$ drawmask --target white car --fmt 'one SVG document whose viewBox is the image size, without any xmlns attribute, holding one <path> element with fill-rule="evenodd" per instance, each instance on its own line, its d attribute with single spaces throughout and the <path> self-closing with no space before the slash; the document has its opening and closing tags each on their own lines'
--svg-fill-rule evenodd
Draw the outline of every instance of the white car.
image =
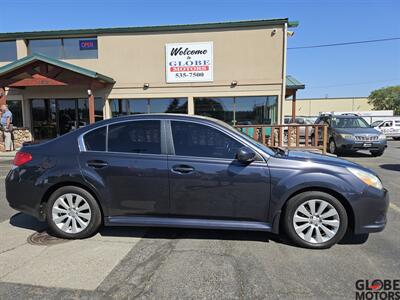
<svg viewBox="0 0 400 300">
<path fill-rule="evenodd" d="M 400 119 L 387 119 L 385 120 L 379 120 L 372 123 L 371 126 L 372 127 L 383 133 L 388 137 L 391 137 L 396 140 L 400 140 Z"/>
</svg>

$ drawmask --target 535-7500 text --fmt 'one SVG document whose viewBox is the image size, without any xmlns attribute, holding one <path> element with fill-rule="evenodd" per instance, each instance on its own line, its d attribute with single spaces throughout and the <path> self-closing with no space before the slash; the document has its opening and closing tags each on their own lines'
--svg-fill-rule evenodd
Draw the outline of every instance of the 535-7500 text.
<svg viewBox="0 0 400 300">
<path fill-rule="evenodd" d="M 177 78 L 183 78 L 200 77 L 204 77 L 204 72 L 186 72 L 182 73 L 176 73 L 175 76 Z"/>
</svg>

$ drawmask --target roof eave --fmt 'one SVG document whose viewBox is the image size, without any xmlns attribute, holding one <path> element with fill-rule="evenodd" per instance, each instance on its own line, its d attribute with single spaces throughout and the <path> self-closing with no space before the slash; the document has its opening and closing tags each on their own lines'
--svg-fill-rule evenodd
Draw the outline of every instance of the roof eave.
<svg viewBox="0 0 400 300">
<path fill-rule="evenodd" d="M 150 26 L 136 27 L 103 28 L 91 29 L 80 29 L 62 30 L 42 31 L 22 32 L 0 33 L 0 39 L 2 40 L 22 38 L 39 38 L 85 36 L 108 34 L 123 34 L 132 33 L 155 32 L 175 31 L 196 30 L 210 30 L 215 29 L 244 28 L 266 26 L 283 25 L 288 23 L 288 27 L 298 27 L 298 21 L 290 21 L 286 18 L 283 19 L 258 20 L 227 22 L 195 24 L 171 25 Z"/>
</svg>

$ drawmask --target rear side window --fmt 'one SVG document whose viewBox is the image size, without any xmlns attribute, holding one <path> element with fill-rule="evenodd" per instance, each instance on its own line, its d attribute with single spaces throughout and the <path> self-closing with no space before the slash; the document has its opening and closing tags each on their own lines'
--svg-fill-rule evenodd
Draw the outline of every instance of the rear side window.
<svg viewBox="0 0 400 300">
<path fill-rule="evenodd" d="M 204 125 L 194 123 L 173 121 L 171 124 L 174 143 L 175 154 L 183 156 L 208 157 L 230 159 L 234 159 L 238 150 L 243 145 L 220 131 Z"/>
<path fill-rule="evenodd" d="M 106 127 L 103 127 L 96 129 L 85 134 L 84 139 L 84 143 L 87 151 L 106 151 Z"/>
<path fill-rule="evenodd" d="M 148 154 L 161 154 L 161 138 L 160 121 L 145 120 L 143 121 L 135 121 L 120 123 L 112 125 L 109 125 L 108 136 L 108 151 L 113 152 L 135 153 Z"/>
</svg>

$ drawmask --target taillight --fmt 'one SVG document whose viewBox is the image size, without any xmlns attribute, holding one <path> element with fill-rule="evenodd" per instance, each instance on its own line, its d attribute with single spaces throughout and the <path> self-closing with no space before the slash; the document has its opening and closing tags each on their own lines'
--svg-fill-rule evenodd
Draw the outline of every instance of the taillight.
<svg viewBox="0 0 400 300">
<path fill-rule="evenodd" d="M 28 162 L 32 160 L 32 155 L 30 153 L 24 152 L 17 152 L 15 157 L 13 161 L 13 165 L 18 166 L 20 166 L 27 163 Z"/>
</svg>

